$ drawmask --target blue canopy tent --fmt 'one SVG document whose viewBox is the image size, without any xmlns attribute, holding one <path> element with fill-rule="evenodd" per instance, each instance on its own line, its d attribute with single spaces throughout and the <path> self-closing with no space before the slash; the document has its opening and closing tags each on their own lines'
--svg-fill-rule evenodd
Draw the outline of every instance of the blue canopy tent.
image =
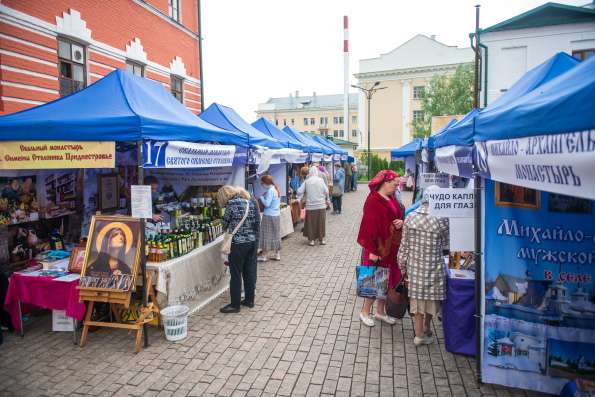
<svg viewBox="0 0 595 397">
<path fill-rule="evenodd" d="M 391 160 L 395 161 L 403 159 L 405 157 L 415 156 L 416 152 L 420 150 L 422 145 L 422 139 L 418 138 L 414 138 L 412 141 L 406 144 L 399 148 L 391 150 Z"/>
<path fill-rule="evenodd" d="M 335 149 L 336 153 L 338 153 L 342 156 L 348 155 L 348 151 L 342 148 L 336 144 L 333 140 L 326 138 L 322 138 L 331 148 Z"/>
<path fill-rule="evenodd" d="M 470 177 L 472 173 L 473 142 L 476 129 L 476 119 L 485 112 L 506 107 L 520 97 L 538 89 L 546 83 L 576 66 L 578 61 L 565 53 L 560 52 L 529 71 L 524 75 L 505 93 L 493 103 L 481 111 L 474 109 L 458 122 L 446 129 L 431 141 L 436 151 L 435 158 L 437 169 L 455 175 Z"/>
<path fill-rule="evenodd" d="M 257 129 L 263 133 L 268 135 L 276 139 L 280 142 L 286 145 L 286 147 L 295 149 L 307 152 L 306 146 L 298 140 L 284 131 L 278 128 L 268 120 L 261 117 L 256 121 L 252 123 L 252 126 Z"/>
<path fill-rule="evenodd" d="M 318 143 L 313 141 L 298 131 L 288 126 L 285 126 L 282 130 L 303 144 L 306 148 L 309 153 L 318 153 L 322 154 L 323 150 Z"/>
<path fill-rule="evenodd" d="M 31 109 L 0 117 L 0 140 L 8 141 L 37 140 L 76 141 L 104 141 L 137 142 L 145 140 L 214 142 L 246 147 L 248 143 L 247 138 L 241 134 L 216 127 L 199 119 L 164 89 L 163 84 L 116 69 L 100 80 L 79 92 Z"/>
<path fill-rule="evenodd" d="M 214 103 L 200 114 L 199 118 L 206 121 L 211 124 L 223 129 L 236 132 L 245 136 L 250 147 L 259 146 L 265 147 L 271 149 L 279 149 L 285 147 L 281 142 L 262 132 L 255 128 L 239 116 L 232 108 Z"/>
<path fill-rule="evenodd" d="M 321 145 L 322 147 L 327 149 L 327 150 L 325 154 L 334 155 L 334 154 L 338 154 L 340 155 L 341 153 L 330 145 L 328 140 L 327 140 L 320 136 L 314 135 L 309 135 L 309 137 Z"/>
<path fill-rule="evenodd" d="M 528 93 L 497 108 L 486 108 L 475 121 L 475 138 L 478 158 L 478 166 L 483 177 L 513 184 L 551 192 L 595 199 L 595 105 L 595 58 L 591 58 Z"/>
<path fill-rule="evenodd" d="M 442 138 L 446 133 L 453 125 L 457 123 L 458 119 L 452 118 L 449 122 L 433 135 L 432 135 L 427 138 L 427 142 L 426 147 L 429 149 L 435 149 L 435 140 L 438 138 Z M 426 142 L 426 140 L 423 141 Z"/>
</svg>

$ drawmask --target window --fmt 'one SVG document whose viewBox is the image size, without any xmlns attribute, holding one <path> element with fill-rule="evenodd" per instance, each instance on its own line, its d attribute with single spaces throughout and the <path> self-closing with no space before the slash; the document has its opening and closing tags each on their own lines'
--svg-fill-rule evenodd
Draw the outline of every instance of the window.
<svg viewBox="0 0 595 397">
<path fill-rule="evenodd" d="M 126 65 L 127 71 L 135 75 L 142 77 L 144 77 L 144 65 L 141 64 L 130 60 L 126 62 Z"/>
<path fill-rule="evenodd" d="M 278 126 L 278 124 L 279 124 L 277 119 L 275 119 L 275 125 Z"/>
<path fill-rule="evenodd" d="M 286 126 L 287 124 L 286 119 L 283 119 L 283 125 Z"/>
<path fill-rule="evenodd" d="M 310 125 L 314 126 L 315 124 L 315 118 L 310 118 Z"/>
<path fill-rule="evenodd" d="M 60 96 L 64 96 L 69 95 L 82 89 L 86 86 L 86 67 L 85 50 L 83 46 L 74 42 L 59 38 L 58 43 L 59 73 Z"/>
<path fill-rule="evenodd" d="M 352 116 L 352 124 L 356 124 L 357 122 L 357 116 Z"/>
<path fill-rule="evenodd" d="M 304 125 L 307 126 L 308 124 L 309 119 L 307 118 L 302 119 L 304 120 Z"/>
<path fill-rule="evenodd" d="M 334 124 L 343 124 L 343 120 L 344 121 L 342 116 L 338 117 L 334 117 L 333 120 Z"/>
<path fill-rule="evenodd" d="M 327 125 L 328 123 L 328 117 L 320 117 L 320 124 L 323 125 Z"/>
<path fill-rule="evenodd" d="M 177 76 L 172 75 L 171 78 L 171 92 L 174 97 L 183 104 L 183 79 Z"/>
<path fill-rule="evenodd" d="M 180 0 L 168 0 L 169 17 L 176 21 L 180 22 Z"/>
<path fill-rule="evenodd" d="M 295 121 L 292 117 L 291 121 L 291 125 L 294 125 L 295 123 Z"/>
<path fill-rule="evenodd" d="M 572 52 L 572 56 L 581 61 L 585 60 L 595 55 L 595 49 L 588 49 L 584 50 L 577 50 Z"/>
<path fill-rule="evenodd" d="M 413 89 L 413 99 L 417 100 L 422 99 L 424 90 L 424 86 L 414 86 Z"/>
<path fill-rule="evenodd" d="M 338 136 L 339 131 L 338 130 L 334 130 L 333 133 L 333 135 L 336 139 Z"/>
<path fill-rule="evenodd" d="M 352 131 L 352 137 L 357 137 L 357 131 L 358 130 L 354 129 Z"/>
<path fill-rule="evenodd" d="M 419 110 L 415 110 L 414 112 L 413 110 L 413 122 L 418 122 L 423 120 L 423 111 Z"/>
<path fill-rule="evenodd" d="M 339 137 L 342 138 L 344 137 L 344 130 L 342 129 L 340 130 L 339 131 Z"/>
</svg>

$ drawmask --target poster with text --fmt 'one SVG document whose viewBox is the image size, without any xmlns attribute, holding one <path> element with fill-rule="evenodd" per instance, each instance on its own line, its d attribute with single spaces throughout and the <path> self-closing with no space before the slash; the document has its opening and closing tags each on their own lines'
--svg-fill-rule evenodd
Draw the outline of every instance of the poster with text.
<svg viewBox="0 0 595 397">
<path fill-rule="evenodd" d="M 482 380 L 486 382 L 556 394 L 569 382 L 587 382 L 595 379 L 595 292 L 593 286 L 593 278 L 595 271 L 595 219 L 592 200 L 549 193 L 487 180 L 486 184 L 485 233 L 485 302 L 483 345 Z"/>
</svg>

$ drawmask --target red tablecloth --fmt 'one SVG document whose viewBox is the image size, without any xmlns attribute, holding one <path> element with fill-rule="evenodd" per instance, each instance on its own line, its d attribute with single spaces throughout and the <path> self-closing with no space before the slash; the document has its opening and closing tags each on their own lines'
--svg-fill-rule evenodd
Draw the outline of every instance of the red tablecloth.
<svg viewBox="0 0 595 397">
<path fill-rule="evenodd" d="M 79 302 L 79 292 L 77 288 L 80 280 L 75 280 L 70 282 L 56 281 L 50 277 L 28 276 L 17 273 L 13 273 L 9 280 L 9 284 L 4 306 L 4 309 L 10 314 L 13 325 L 17 332 L 21 331 L 19 315 L 18 302 L 20 300 L 22 304 L 29 304 L 47 309 L 56 310 L 65 310 L 67 316 L 72 317 L 78 320 L 82 320 L 84 316 L 86 308 L 84 304 Z"/>
</svg>

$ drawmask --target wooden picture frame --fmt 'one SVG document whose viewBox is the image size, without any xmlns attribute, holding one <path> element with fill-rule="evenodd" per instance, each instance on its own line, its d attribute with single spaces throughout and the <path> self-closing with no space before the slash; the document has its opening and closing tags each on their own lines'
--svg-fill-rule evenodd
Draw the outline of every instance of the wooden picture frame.
<svg viewBox="0 0 595 397">
<path fill-rule="evenodd" d="M 91 221 L 81 276 L 80 288 L 97 288 L 118 291 L 128 291 L 134 289 L 141 259 L 140 255 L 144 253 L 144 247 L 141 247 L 141 219 L 124 216 L 115 216 L 95 215 Z"/>
<path fill-rule="evenodd" d="M 495 189 L 495 202 L 496 206 L 503 207 L 521 208 L 537 210 L 541 207 L 541 192 L 537 190 L 504 183 L 500 182 L 496 182 Z"/>
<path fill-rule="evenodd" d="M 120 206 L 120 199 L 119 190 L 120 188 L 119 173 L 111 173 L 109 174 L 102 174 L 98 176 L 97 193 L 97 209 L 100 211 L 112 211 L 118 209 Z"/>
<path fill-rule="evenodd" d="M 70 258 L 69 257 L 68 271 L 72 273 L 81 273 L 84 264 L 86 247 L 84 246 L 75 246 L 72 250 Z"/>
</svg>

